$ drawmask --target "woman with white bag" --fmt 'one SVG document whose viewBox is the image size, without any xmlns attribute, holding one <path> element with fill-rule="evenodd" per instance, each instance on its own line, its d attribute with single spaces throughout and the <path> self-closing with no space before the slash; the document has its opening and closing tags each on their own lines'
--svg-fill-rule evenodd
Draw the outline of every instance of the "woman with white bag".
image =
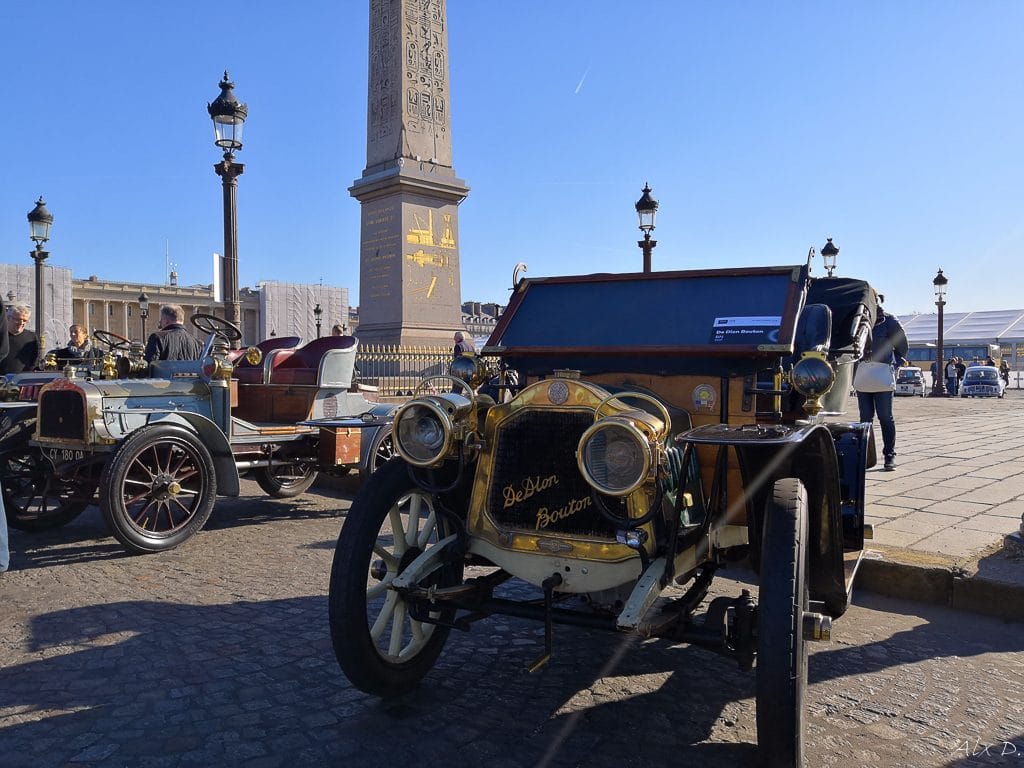
<svg viewBox="0 0 1024 768">
<path fill-rule="evenodd" d="M 884 463 L 883 468 L 887 471 L 895 470 L 896 427 L 893 412 L 893 402 L 895 387 L 895 367 L 906 364 L 905 357 L 908 351 L 908 343 L 904 329 L 895 317 L 884 312 L 879 295 L 876 320 L 868 344 L 868 351 L 854 373 L 854 387 L 857 392 L 860 421 L 871 422 L 877 414 L 882 436 Z"/>
</svg>

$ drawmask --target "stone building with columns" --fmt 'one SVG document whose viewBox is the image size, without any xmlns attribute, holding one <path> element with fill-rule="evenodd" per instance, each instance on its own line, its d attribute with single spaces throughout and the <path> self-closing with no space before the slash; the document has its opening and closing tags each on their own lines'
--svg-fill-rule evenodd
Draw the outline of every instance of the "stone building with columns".
<svg viewBox="0 0 1024 768">
<path fill-rule="evenodd" d="M 72 285 L 73 322 L 84 325 L 91 330 L 106 330 L 131 339 L 144 341 L 157 327 L 159 309 L 162 304 L 178 304 L 183 307 L 186 318 L 198 312 L 223 316 L 223 306 L 215 301 L 212 286 L 159 285 L 100 279 L 96 275 L 84 279 L 73 278 Z M 240 291 L 243 343 L 256 343 L 259 339 L 260 300 L 258 291 L 244 287 Z M 141 316 L 139 300 L 142 293 L 146 294 L 149 304 L 148 317 L 144 322 Z"/>
</svg>

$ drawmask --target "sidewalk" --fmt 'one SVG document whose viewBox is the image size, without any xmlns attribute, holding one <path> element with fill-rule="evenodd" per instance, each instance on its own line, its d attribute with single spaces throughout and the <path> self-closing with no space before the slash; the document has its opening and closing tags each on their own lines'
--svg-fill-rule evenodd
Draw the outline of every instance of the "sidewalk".
<svg viewBox="0 0 1024 768">
<path fill-rule="evenodd" d="M 874 539 L 865 545 L 868 550 L 855 587 L 1024 621 L 1024 549 L 1020 537 L 1024 500 L 1024 392 L 1008 389 L 1005 399 L 897 398 L 894 409 L 897 423 L 897 471 L 884 473 L 879 466 L 867 472 L 866 521 L 874 526 Z M 848 416 L 857 418 L 856 398 L 849 398 Z M 876 440 L 881 444 L 876 422 Z"/>
</svg>

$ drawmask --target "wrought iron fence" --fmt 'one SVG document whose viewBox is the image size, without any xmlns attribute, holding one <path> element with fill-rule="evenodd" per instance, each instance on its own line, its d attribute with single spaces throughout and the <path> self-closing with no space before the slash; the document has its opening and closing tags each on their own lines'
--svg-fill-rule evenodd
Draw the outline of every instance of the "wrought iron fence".
<svg viewBox="0 0 1024 768">
<path fill-rule="evenodd" d="M 380 397 L 395 397 L 410 396 L 424 376 L 447 374 L 452 357 L 452 347 L 416 346 L 406 346 L 379 344 L 366 344 L 359 347 L 356 358 L 360 384 L 377 387 Z"/>
</svg>

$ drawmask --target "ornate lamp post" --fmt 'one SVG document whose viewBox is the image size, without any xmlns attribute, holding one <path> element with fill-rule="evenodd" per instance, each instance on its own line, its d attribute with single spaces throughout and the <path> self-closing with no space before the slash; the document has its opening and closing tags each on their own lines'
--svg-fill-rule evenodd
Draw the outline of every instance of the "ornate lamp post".
<svg viewBox="0 0 1024 768">
<path fill-rule="evenodd" d="M 149 312 L 149 301 L 148 296 L 143 289 L 143 291 L 138 298 L 140 310 L 141 328 L 141 339 L 145 344 L 146 338 L 146 322 Z"/>
<path fill-rule="evenodd" d="M 832 238 L 827 238 L 827 243 L 822 247 L 821 252 L 824 267 L 827 271 L 827 276 L 832 277 L 837 265 L 837 258 L 840 249 L 833 244 Z"/>
<path fill-rule="evenodd" d="M 213 102 L 208 104 L 208 112 L 213 122 L 215 133 L 215 144 L 224 150 L 223 160 L 214 166 L 215 172 L 223 179 L 224 243 L 223 275 L 225 318 L 240 327 L 241 323 L 238 276 L 236 201 L 237 179 L 244 171 L 244 165 L 234 162 L 234 152 L 242 148 L 242 128 L 247 116 L 247 106 L 239 102 L 233 93 L 234 84 L 230 81 L 226 70 L 219 85 L 221 92 Z M 231 346 L 238 348 L 240 343 L 236 340 Z"/>
<path fill-rule="evenodd" d="M 41 195 L 33 210 L 28 213 L 27 218 L 30 224 L 30 239 L 35 242 L 35 249 L 29 253 L 35 262 L 35 296 L 36 334 L 39 339 L 39 349 L 45 349 L 44 333 L 45 323 L 43 280 L 43 264 L 49 255 L 49 252 L 42 250 L 42 245 L 49 240 L 49 228 L 53 221 L 53 216 L 47 209 Z"/>
<path fill-rule="evenodd" d="M 655 228 L 655 218 L 659 203 L 652 197 L 649 185 L 645 182 L 642 196 L 634 205 L 639 218 L 639 228 L 644 234 L 644 239 L 637 242 L 643 253 L 643 272 L 647 273 L 651 272 L 651 254 L 658 241 L 651 240 L 651 233 Z"/>
<path fill-rule="evenodd" d="M 933 281 L 934 291 L 938 313 L 937 325 L 936 372 L 933 383 L 933 389 L 929 396 L 938 397 L 947 396 L 944 383 L 943 317 L 943 312 L 945 304 L 945 296 L 948 279 L 944 276 L 941 267 Z"/>
<path fill-rule="evenodd" d="M 316 333 L 316 338 L 321 338 L 321 318 L 323 310 L 319 302 L 318 302 L 313 309 L 313 313 L 315 317 Z"/>
</svg>

